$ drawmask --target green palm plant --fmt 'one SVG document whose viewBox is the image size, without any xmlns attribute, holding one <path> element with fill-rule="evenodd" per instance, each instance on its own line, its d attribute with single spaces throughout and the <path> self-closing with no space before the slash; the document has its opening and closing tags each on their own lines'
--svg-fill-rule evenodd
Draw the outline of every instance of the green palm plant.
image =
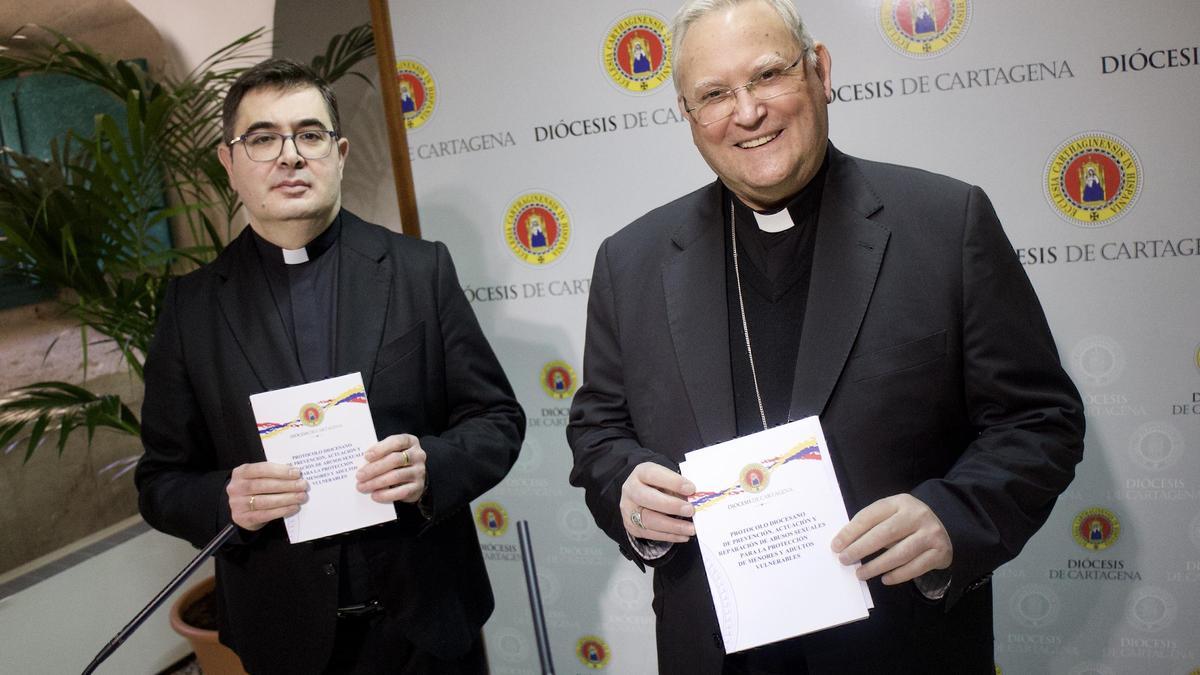
<svg viewBox="0 0 1200 675">
<path fill-rule="evenodd" d="M 97 114 L 92 134 L 67 134 L 53 143 L 49 160 L 21 154 L 7 148 L 0 150 L 0 254 L 7 270 L 34 282 L 56 286 L 65 312 L 79 324 L 86 365 L 88 347 L 107 342 L 119 350 L 131 373 L 139 378 L 167 283 L 175 274 L 213 259 L 230 235 L 228 225 L 241 205 L 216 157 L 222 139 L 218 116 L 226 88 L 249 64 L 261 60 L 266 47 L 262 28 L 224 46 L 183 78 L 154 78 L 135 63 L 111 59 L 57 32 L 47 31 L 52 39 L 36 47 L 0 51 L 0 78 L 36 73 L 64 74 L 94 84 L 124 103 L 125 120 Z M 0 397 L 0 447 L 7 453 L 23 445 L 26 462 L 55 431 L 60 456 L 74 431 L 86 429 L 89 444 L 98 427 L 135 435 L 141 431 L 137 415 L 117 396 L 96 394 L 81 386 L 64 382 L 40 382 L 17 388 Z M 369 24 L 332 38 L 324 54 L 316 56 L 310 65 L 330 83 L 348 74 L 367 79 L 353 68 L 375 52 Z M 190 245 L 175 246 L 155 235 L 171 219 L 190 235 Z M 132 467 L 135 457 L 110 465 L 115 477 Z"/>
</svg>

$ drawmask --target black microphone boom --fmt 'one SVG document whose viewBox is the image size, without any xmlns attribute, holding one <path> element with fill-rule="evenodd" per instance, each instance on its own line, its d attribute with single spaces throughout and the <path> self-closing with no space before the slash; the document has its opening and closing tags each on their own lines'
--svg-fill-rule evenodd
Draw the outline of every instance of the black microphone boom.
<svg viewBox="0 0 1200 675">
<path fill-rule="evenodd" d="M 122 645 L 126 639 L 186 581 L 200 566 L 209 557 L 232 536 L 236 527 L 231 523 L 223 528 L 128 624 L 112 638 L 83 671 L 83 675 L 89 675 L 95 671 L 97 667 Z"/>
</svg>

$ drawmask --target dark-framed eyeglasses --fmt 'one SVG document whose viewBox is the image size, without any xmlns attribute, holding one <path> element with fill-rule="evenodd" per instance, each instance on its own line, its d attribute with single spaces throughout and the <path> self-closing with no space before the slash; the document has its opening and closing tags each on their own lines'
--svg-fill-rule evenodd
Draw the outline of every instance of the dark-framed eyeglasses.
<svg viewBox="0 0 1200 675">
<path fill-rule="evenodd" d="M 291 138 L 297 153 L 306 160 L 323 159 L 329 155 L 339 135 L 337 131 L 322 129 L 309 129 L 290 134 L 285 134 L 269 131 L 257 131 L 244 134 L 228 142 L 230 147 L 238 143 L 242 144 L 249 159 L 258 162 L 270 162 L 275 160 L 282 154 L 284 143 Z"/>
<path fill-rule="evenodd" d="M 799 91 L 805 72 L 803 66 L 805 51 L 788 67 L 772 67 L 764 70 L 739 87 L 712 87 L 699 94 L 699 99 L 696 105 L 684 108 L 701 126 L 707 126 L 722 120 L 733 114 L 736 104 L 736 95 L 738 91 L 744 89 L 757 100 L 763 101 Z"/>
</svg>

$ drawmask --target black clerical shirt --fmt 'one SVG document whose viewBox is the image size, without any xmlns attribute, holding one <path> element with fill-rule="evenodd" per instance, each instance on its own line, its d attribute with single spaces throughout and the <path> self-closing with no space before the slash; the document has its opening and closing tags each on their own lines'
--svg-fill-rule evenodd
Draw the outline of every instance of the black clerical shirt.
<svg viewBox="0 0 1200 675">
<path fill-rule="evenodd" d="M 336 343 L 337 291 L 341 225 L 340 217 L 302 249 L 286 250 L 269 242 L 254 232 L 254 239 L 271 294 L 305 381 L 312 382 L 335 376 L 334 367 L 334 347 Z M 314 546 L 340 545 L 339 606 L 344 607 L 376 599 L 371 587 L 365 557 L 355 532 L 315 541 Z"/>
<path fill-rule="evenodd" d="M 725 216 L 726 280 L 731 362 L 737 432 L 739 436 L 763 430 L 742 323 L 741 305 L 743 301 L 757 379 L 768 426 L 772 427 L 788 421 L 797 355 L 807 300 L 819 210 L 828 162 L 827 158 L 816 175 L 785 207 L 794 225 L 780 232 L 770 232 L 760 229 L 753 211 L 727 190 L 726 197 L 734 206 L 741 287 L 741 301 L 738 294 L 730 237 L 728 202 L 723 210 Z"/>
</svg>

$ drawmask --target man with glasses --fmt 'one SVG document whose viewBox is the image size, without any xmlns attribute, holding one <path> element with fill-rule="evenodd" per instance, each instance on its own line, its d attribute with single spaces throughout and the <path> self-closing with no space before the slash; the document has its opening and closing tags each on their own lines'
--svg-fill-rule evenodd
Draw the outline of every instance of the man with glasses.
<svg viewBox="0 0 1200 675">
<path fill-rule="evenodd" d="M 790 0 L 691 0 L 675 16 L 673 79 L 696 146 L 719 180 L 651 212 L 604 241 L 597 254 L 590 293 L 582 385 L 573 402 L 568 437 L 575 455 L 572 484 L 582 487 L 597 523 L 632 561 L 653 566 L 659 668 L 669 673 L 992 673 L 991 571 L 1015 556 L 1045 520 L 1082 456 L 1083 416 L 1079 395 L 1063 370 L 1038 301 L 983 191 L 945 177 L 845 156 L 828 142 L 827 104 L 831 102 L 830 52 L 811 38 Z M 833 537 L 832 552 L 844 564 L 863 563 L 857 574 L 868 581 L 875 605 L 869 619 L 726 656 L 686 499 L 696 488 L 677 473 L 685 452 L 816 414 L 821 419 L 852 522 Z"/>
<path fill-rule="evenodd" d="M 237 534 L 216 556 L 220 636 L 252 673 L 486 673 L 480 629 L 494 607 L 468 504 L 497 483 L 515 462 L 524 433 L 524 415 L 459 286 L 449 254 L 442 244 L 411 239 L 364 222 L 341 207 L 340 183 L 350 143 L 340 135 L 336 100 L 330 88 L 306 67 L 286 60 L 269 60 L 248 70 L 231 85 L 223 109 L 224 144 L 218 155 L 249 216 L 249 225 L 212 263 L 170 284 L 146 361 L 142 431 L 145 453 L 135 472 L 142 515 L 156 528 L 201 546 L 232 520 Z M 395 507 L 396 521 L 334 537 L 291 545 L 281 519 L 303 509 L 308 484 L 297 468 L 265 461 L 249 399 L 254 394 L 354 372 L 362 374 L 379 442 L 370 448 L 357 475 L 359 491 Z"/>
</svg>

